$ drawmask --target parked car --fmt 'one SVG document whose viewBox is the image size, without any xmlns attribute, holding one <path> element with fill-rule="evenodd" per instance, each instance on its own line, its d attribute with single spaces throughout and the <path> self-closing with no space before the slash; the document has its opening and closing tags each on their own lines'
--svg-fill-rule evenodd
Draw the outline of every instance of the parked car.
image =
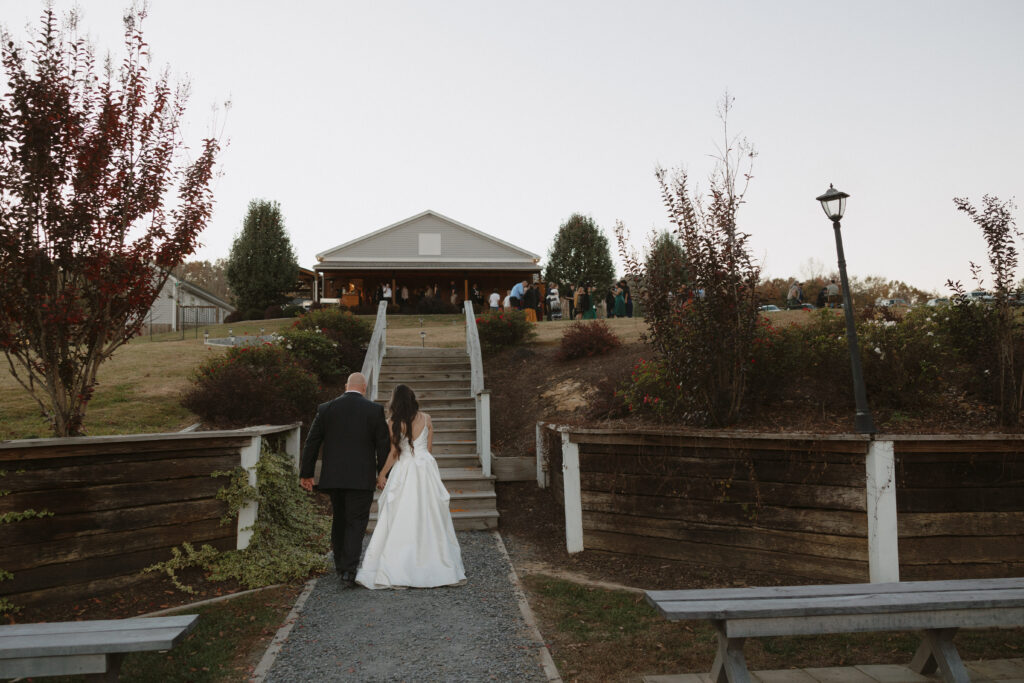
<svg viewBox="0 0 1024 683">
<path fill-rule="evenodd" d="M 762 305 L 757 309 L 761 312 L 777 312 L 783 310 L 776 305 Z"/>
<path fill-rule="evenodd" d="M 816 310 L 817 306 L 812 303 L 806 302 L 801 304 L 801 308 L 804 310 Z"/>
<path fill-rule="evenodd" d="M 995 297 L 982 289 L 969 292 L 966 296 L 966 301 L 974 303 L 990 303 L 994 301 Z"/>
<path fill-rule="evenodd" d="M 932 307 L 941 306 L 945 306 L 949 304 L 949 298 L 944 297 L 930 299 L 926 304 L 927 306 Z"/>
<path fill-rule="evenodd" d="M 910 306 L 906 300 L 901 298 L 880 298 L 875 301 L 876 307 L 899 308 L 910 309 Z"/>
</svg>

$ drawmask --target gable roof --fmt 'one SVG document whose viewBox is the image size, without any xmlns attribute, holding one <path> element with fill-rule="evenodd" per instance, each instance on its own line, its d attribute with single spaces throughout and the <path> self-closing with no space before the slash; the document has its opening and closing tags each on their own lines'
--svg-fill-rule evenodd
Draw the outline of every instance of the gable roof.
<svg viewBox="0 0 1024 683">
<path fill-rule="evenodd" d="M 375 260 L 401 261 L 408 263 L 423 261 L 450 261 L 454 263 L 495 261 L 508 262 L 521 262 L 525 265 L 533 266 L 541 259 L 538 255 L 476 229 L 430 209 L 355 239 L 316 254 L 317 262 L 345 262 Z M 414 224 L 433 217 L 432 225 L 436 226 L 438 222 L 463 235 L 463 242 L 471 242 L 470 247 L 477 246 L 476 251 L 482 251 L 481 247 L 492 247 L 494 252 L 489 256 L 483 253 L 467 254 L 457 257 L 434 255 L 411 254 L 404 256 L 396 254 L 384 237 L 389 233 L 399 234 L 403 232 L 403 228 L 414 229 Z"/>
</svg>

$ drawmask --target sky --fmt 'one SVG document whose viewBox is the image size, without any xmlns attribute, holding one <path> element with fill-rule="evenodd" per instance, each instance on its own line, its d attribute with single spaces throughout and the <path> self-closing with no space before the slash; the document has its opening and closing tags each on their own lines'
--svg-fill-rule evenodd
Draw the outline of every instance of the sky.
<svg viewBox="0 0 1024 683">
<path fill-rule="evenodd" d="M 312 267 L 316 254 L 429 208 L 545 257 L 560 224 L 575 212 L 591 215 L 614 246 L 613 225 L 622 220 L 638 249 L 651 231 L 670 227 L 654 174 L 655 167 L 682 168 L 704 188 L 724 135 L 715 109 L 726 91 L 735 99 L 728 130 L 750 140 L 759 151 L 739 222 L 766 277 L 807 277 L 836 269 L 834 233 L 815 198 L 832 184 L 851 195 L 841 228 L 850 276 L 880 275 L 939 292 L 948 277 L 970 283 L 969 261 L 987 262 L 981 231 L 953 206 L 953 198 L 1022 195 L 1024 147 L 1024 2 L 922 0 L 837 2 L 460 0 L 410 1 L 151 0 L 143 29 L 156 66 L 168 65 L 176 78 L 192 83 L 184 138 L 195 149 L 212 131 L 227 143 L 221 158 L 214 213 L 194 259 L 226 258 L 252 198 L 278 200 L 300 265 Z M 122 0 L 82 0 L 83 25 L 100 53 L 123 54 Z M 34 0 L 0 0 L 0 21 L 15 38 L 25 40 L 44 6 Z M 65 0 L 53 0 L 59 12 L 72 6 Z"/>
</svg>

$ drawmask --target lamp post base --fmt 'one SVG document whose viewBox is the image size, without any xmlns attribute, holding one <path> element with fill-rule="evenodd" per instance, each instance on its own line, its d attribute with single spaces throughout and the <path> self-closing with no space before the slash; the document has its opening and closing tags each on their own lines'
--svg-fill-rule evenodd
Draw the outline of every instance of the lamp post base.
<svg viewBox="0 0 1024 683">
<path fill-rule="evenodd" d="M 873 434 L 877 432 L 870 412 L 860 412 L 858 411 L 855 416 L 855 429 L 858 433 L 867 434 Z"/>
</svg>

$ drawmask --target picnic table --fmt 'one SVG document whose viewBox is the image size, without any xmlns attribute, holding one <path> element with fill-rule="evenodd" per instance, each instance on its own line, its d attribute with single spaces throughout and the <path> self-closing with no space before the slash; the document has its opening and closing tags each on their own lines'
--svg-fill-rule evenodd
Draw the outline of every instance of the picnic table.
<svg viewBox="0 0 1024 683">
<path fill-rule="evenodd" d="M 118 680 L 121 661 L 126 653 L 153 650 L 168 650 L 178 643 L 195 625 L 199 615 L 133 618 L 118 620 L 104 620 L 26 624 L 0 626 L 0 678 L 39 677 L 84 674 L 91 674 L 102 680 Z"/>
<path fill-rule="evenodd" d="M 711 672 L 711 680 L 717 683 L 747 683 L 751 680 L 743 653 L 744 639 L 751 637 L 880 631 L 920 630 L 923 639 L 909 667 L 918 673 L 929 674 L 938 670 L 945 682 L 967 683 L 969 678 L 952 638 L 959 628 L 1014 627 L 1024 625 L 1024 578 L 860 584 L 662 591 L 646 591 L 646 600 L 669 620 L 709 620 L 717 631 L 719 647 Z"/>
</svg>

